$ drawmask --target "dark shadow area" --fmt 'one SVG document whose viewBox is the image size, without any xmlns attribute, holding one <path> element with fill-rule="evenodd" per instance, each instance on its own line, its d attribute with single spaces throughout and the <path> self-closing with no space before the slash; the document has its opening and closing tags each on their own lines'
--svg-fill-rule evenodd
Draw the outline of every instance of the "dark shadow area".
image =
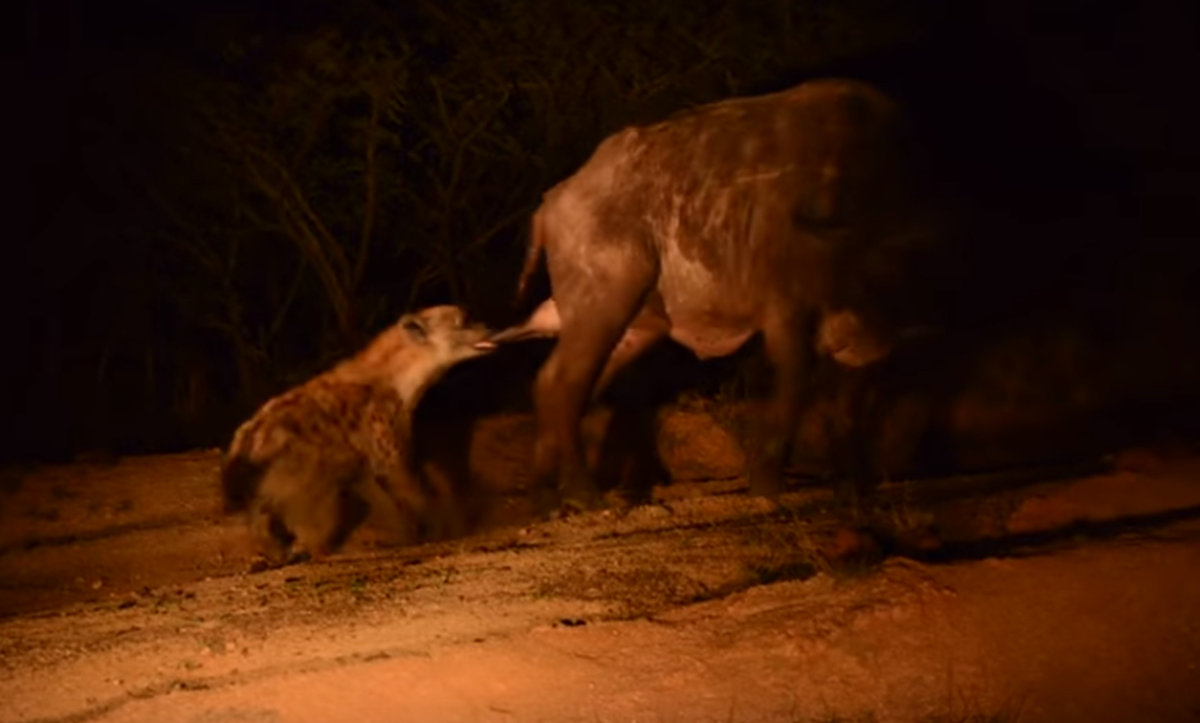
<svg viewBox="0 0 1200 723">
<path fill-rule="evenodd" d="M 883 503 L 897 503 L 902 501 L 918 504 L 934 505 L 960 499 L 985 496 L 1007 491 L 1013 491 L 1054 480 L 1067 480 L 1111 472 L 1112 465 L 1099 459 L 1095 461 L 1021 467 L 1010 467 L 967 474 L 926 477 L 886 486 L 880 489 L 878 502 Z"/>
<path fill-rule="evenodd" d="M 1000 557 L 1025 557 L 1050 554 L 1092 541 L 1112 540 L 1123 535 L 1151 535 L 1169 525 L 1200 518 L 1200 505 L 1179 509 L 1102 521 L 1079 521 L 1051 530 L 1012 534 L 991 538 L 962 542 L 946 542 L 933 551 L 912 550 L 889 540 L 880 540 L 886 556 L 899 555 L 930 564 L 946 564 Z"/>
<path fill-rule="evenodd" d="M 1194 79 L 1194 68 L 1167 54 L 1196 55 L 1196 46 L 1163 48 L 1157 34 L 1172 13 L 1180 21 L 1194 12 L 1166 4 L 1088 12 L 1066 3 L 1041 6 L 961 6 L 926 27 L 918 41 L 820 66 L 820 72 L 869 80 L 905 101 L 915 124 L 931 186 L 942 200 L 950 233 L 936 245 L 910 248 L 879 262 L 879 274 L 861 276 L 849 299 L 886 325 L 931 325 L 938 335 L 898 351 L 873 383 L 887 416 L 905 396 L 922 410 L 892 424 L 928 427 L 908 430 L 912 452 L 892 452 L 891 473 L 936 474 L 1002 464 L 1046 463 L 1095 455 L 1118 446 L 1198 431 L 1191 411 L 1200 397 L 1200 346 L 1189 330 L 1200 324 L 1200 254 L 1193 238 L 1199 147 L 1175 119 L 1196 116 L 1196 102 L 1167 89 L 1162 77 Z M 832 373 L 822 385 L 829 394 L 851 393 L 855 383 Z M 1139 68 L 1154 67 L 1164 85 L 1159 92 L 1135 79 Z M 1132 108 L 1173 115 L 1169 128 Z M 1093 94 L 1101 84 L 1114 94 L 1108 102 Z M 1104 50 L 1119 47 L 1128 53 L 1120 59 Z"/>
<path fill-rule="evenodd" d="M 67 546 L 75 544 L 120 537 L 131 533 L 143 531 L 174 528 L 194 522 L 194 516 L 189 513 L 155 519 L 154 521 L 128 524 L 115 524 L 93 531 L 32 538 L 20 541 L 14 544 L 0 546 L 0 555 L 10 554 L 22 551 L 27 551 L 42 547 Z"/>
<path fill-rule="evenodd" d="M 8 135 L 15 239 L 0 273 L 0 320 L 19 349 L 0 358 L 0 458 L 31 461 L 68 460 L 83 452 L 148 453 L 226 444 L 235 425 L 267 397 L 325 368 L 404 308 L 453 299 L 496 327 L 514 321 L 550 291 L 542 271 L 522 306 L 511 302 L 533 211 L 543 190 L 575 171 L 604 137 L 633 122 L 657 120 L 690 105 L 775 90 L 818 75 L 867 79 L 904 102 L 922 153 L 913 181 L 938 198 L 937 233 L 872 257 L 844 289 L 844 300 L 886 327 L 931 326 L 937 335 L 903 348 L 868 380 L 865 411 L 861 379 L 834 369 L 813 379 L 830 430 L 865 430 L 857 441 L 797 439 L 803 471 L 824 478 L 865 460 L 877 478 L 916 477 L 1087 459 L 1128 444 L 1200 433 L 1200 246 L 1194 239 L 1200 224 L 1200 115 L 1192 88 L 1200 62 L 1195 7 L 1179 0 L 1097 7 L 1076 3 L 851 3 L 834 8 L 767 3 L 561 6 L 530 0 L 500 7 L 464 0 L 449 14 L 373 2 L 311 3 L 282 15 L 260 3 L 70 9 L 32 2 L 24 55 L 14 68 L 17 130 Z M 688 390 L 733 408 L 755 377 L 753 345 L 730 358 L 701 364 L 668 342 L 627 370 L 603 401 L 613 409 L 598 477 L 641 501 L 666 476 L 655 446 L 656 414 Z M 465 487 L 472 429 L 492 414 L 529 411 L 529 389 L 549 345 L 528 343 L 454 369 L 417 410 L 417 449 Z M 378 155 L 367 155 L 370 128 L 379 133 Z M 498 60 L 493 47 L 520 49 Z M 377 106 L 379 87 L 395 94 Z M 401 116 L 379 121 L 385 106 Z"/>
<path fill-rule="evenodd" d="M 552 342 L 533 341 L 504 347 L 492 354 L 470 360 L 453 368 L 425 394 L 413 416 L 413 447 L 417 455 L 416 464 L 430 474 L 442 475 L 456 494 L 468 529 L 474 529 L 480 522 L 495 491 L 483 489 L 474 481 L 470 465 L 472 444 L 480 420 L 491 415 L 516 412 L 531 413 L 530 388 L 537 371 L 552 346 Z"/>
<path fill-rule="evenodd" d="M 534 430 L 531 392 L 538 370 L 555 342 L 549 340 L 509 345 L 492 354 L 457 366 L 426 394 L 419 407 L 414 421 L 414 445 L 420 455 L 419 463 L 429 465 L 452 480 L 472 519 L 478 521 L 488 492 L 472 482 L 470 452 L 480 420 L 496 414 L 529 414 L 528 432 Z M 671 483 L 658 451 L 658 413 L 683 392 L 722 378 L 720 368 L 714 374 L 682 347 L 663 342 L 618 375 L 597 406 L 610 411 L 599 444 L 596 476 L 603 491 L 615 490 L 631 504 L 648 503 L 653 486 Z M 509 450 L 516 455 L 525 455 L 532 464 L 532 446 Z M 531 434 L 521 440 L 521 444 L 532 444 Z"/>
<path fill-rule="evenodd" d="M 688 350 L 666 339 L 649 350 L 617 375 L 602 397 L 601 403 L 608 405 L 612 411 L 600 449 L 599 460 L 595 473 L 599 489 L 603 491 L 616 490 L 624 502 L 631 504 L 645 504 L 651 501 L 654 485 L 668 485 L 672 481 L 657 448 L 660 435 L 659 414 L 668 405 L 676 401 L 684 391 L 696 389 L 713 371 L 706 369 Z"/>
</svg>

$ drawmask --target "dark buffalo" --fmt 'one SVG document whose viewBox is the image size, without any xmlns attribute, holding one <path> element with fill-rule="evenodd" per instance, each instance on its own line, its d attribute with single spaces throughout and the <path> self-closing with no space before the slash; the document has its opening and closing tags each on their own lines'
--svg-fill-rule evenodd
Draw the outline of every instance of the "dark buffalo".
<svg viewBox="0 0 1200 723">
<path fill-rule="evenodd" d="M 821 350 L 843 365 L 865 366 L 886 357 L 896 339 L 889 324 L 864 303 L 865 280 L 882 262 L 880 252 L 932 236 L 923 184 L 914 169 L 912 140 L 898 104 L 871 86 L 852 80 L 820 78 L 778 93 L 705 105 L 652 125 L 628 128 L 605 139 L 579 171 L 548 191 L 532 220 L 532 238 L 520 293 L 544 250 L 553 296 L 524 324 L 492 338 L 507 342 L 537 334 L 558 335 L 557 345 L 538 375 L 534 394 L 538 425 L 534 472 L 544 492 L 557 487 L 564 507 L 593 508 L 600 498 L 581 451 L 580 420 L 589 403 L 619 370 L 664 336 L 672 338 L 703 359 L 731 354 L 759 331 L 771 370 L 771 392 L 758 401 L 749 472 L 751 494 L 774 498 L 783 490 L 783 471 L 811 367 Z"/>
</svg>

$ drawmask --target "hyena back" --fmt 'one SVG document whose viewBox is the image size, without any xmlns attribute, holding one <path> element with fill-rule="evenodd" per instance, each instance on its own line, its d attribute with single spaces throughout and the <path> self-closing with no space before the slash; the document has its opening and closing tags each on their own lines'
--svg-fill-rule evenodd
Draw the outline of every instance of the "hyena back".
<svg viewBox="0 0 1200 723">
<path fill-rule="evenodd" d="M 411 416 L 423 393 L 454 364 L 492 350 L 486 327 L 466 324 L 464 311 L 454 306 L 436 306 L 403 317 L 368 344 L 362 351 L 326 372 L 266 402 L 235 434 L 223 462 L 222 487 L 225 512 L 248 512 L 252 540 L 259 558 L 254 567 L 274 567 L 291 560 L 322 557 L 339 548 L 373 508 L 387 519 L 390 527 L 412 539 L 417 530 L 430 525 L 457 530 L 457 508 L 450 489 L 429 490 L 415 469 L 411 447 Z"/>
</svg>

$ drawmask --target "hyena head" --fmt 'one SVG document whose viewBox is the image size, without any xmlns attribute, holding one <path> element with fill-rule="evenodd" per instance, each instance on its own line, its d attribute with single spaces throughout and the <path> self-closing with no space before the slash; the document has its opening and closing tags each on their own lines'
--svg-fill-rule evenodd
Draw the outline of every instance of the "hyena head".
<svg viewBox="0 0 1200 723">
<path fill-rule="evenodd" d="M 469 324 L 464 310 L 454 305 L 440 305 L 406 314 L 376 337 L 352 362 L 361 371 L 383 380 L 395 389 L 407 406 L 413 406 L 422 393 L 456 363 L 493 351 L 497 346 L 488 339 L 492 331 L 480 324 Z"/>
</svg>

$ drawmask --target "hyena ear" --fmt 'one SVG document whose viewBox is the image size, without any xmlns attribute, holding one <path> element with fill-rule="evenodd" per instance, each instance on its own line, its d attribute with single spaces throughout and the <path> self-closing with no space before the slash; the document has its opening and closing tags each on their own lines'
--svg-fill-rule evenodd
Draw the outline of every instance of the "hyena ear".
<svg viewBox="0 0 1200 723">
<path fill-rule="evenodd" d="M 426 342 L 428 335 L 427 330 L 420 320 L 416 317 L 408 316 L 401 321 L 402 328 L 415 340 L 419 342 Z"/>
</svg>

